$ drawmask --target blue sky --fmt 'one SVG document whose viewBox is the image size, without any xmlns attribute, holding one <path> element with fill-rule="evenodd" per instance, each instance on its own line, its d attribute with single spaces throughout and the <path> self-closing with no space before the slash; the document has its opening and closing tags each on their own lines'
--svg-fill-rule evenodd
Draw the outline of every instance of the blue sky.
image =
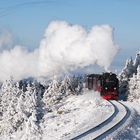
<svg viewBox="0 0 140 140">
<path fill-rule="evenodd" d="M 140 12 L 140 0 L 0 0 L 0 29 L 6 29 L 12 33 L 15 43 L 23 45 L 30 49 L 37 48 L 42 38 L 46 28 L 49 23 L 54 20 L 64 20 L 70 23 L 75 24 L 79 24 L 83 26 L 88 29 L 89 29 L 94 25 L 108 24 L 112 26 L 115 30 L 114 34 L 114 38 L 116 42 L 119 46 L 120 50 L 114 61 L 113 66 L 123 66 L 125 59 L 135 55 L 136 51 L 140 49 L 140 20 L 139 16 Z"/>
</svg>

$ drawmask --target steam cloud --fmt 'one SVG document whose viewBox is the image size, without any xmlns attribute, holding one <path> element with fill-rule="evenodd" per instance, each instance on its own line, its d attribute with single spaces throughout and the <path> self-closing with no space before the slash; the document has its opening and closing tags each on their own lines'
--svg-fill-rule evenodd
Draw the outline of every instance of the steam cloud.
<svg viewBox="0 0 140 140">
<path fill-rule="evenodd" d="M 55 21 L 50 23 L 47 29 L 46 29 L 44 37 L 41 42 L 39 48 L 38 48 L 32 52 L 28 52 L 28 51 L 19 46 L 15 46 L 12 50 L 3 50 L 0 54 L 0 80 L 4 80 L 12 76 L 17 80 L 31 76 L 36 77 L 43 76 L 47 76 L 60 73 L 66 71 L 74 70 L 80 68 L 93 64 L 96 64 L 107 69 L 110 65 L 113 59 L 116 54 L 118 49 L 116 45 L 113 40 L 113 32 L 112 28 L 108 25 L 96 26 L 92 27 L 90 31 L 86 31 L 82 26 L 76 25 L 71 25 L 66 22 L 62 21 Z M 1 45 L 1 39 L 0 42 Z"/>
<path fill-rule="evenodd" d="M 8 31 L 4 30 L 0 31 L 0 51 L 2 51 L 6 46 L 6 49 L 10 49 L 10 48 L 12 44 L 12 36 Z"/>
</svg>

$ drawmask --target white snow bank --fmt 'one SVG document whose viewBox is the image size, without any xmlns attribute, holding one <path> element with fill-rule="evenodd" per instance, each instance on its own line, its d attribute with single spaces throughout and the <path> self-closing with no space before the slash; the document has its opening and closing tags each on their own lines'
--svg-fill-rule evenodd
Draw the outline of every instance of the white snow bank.
<svg viewBox="0 0 140 140">
<path fill-rule="evenodd" d="M 72 96 L 66 99 L 64 103 L 62 105 L 57 112 L 47 113 L 44 117 L 41 125 L 43 132 L 43 139 L 52 140 L 69 139 L 95 126 L 101 121 L 109 116 L 113 110 L 113 108 L 111 104 L 101 98 L 98 92 L 89 92 L 82 95 L 76 96 Z"/>
<path fill-rule="evenodd" d="M 131 109 L 131 114 L 133 114 L 134 111 L 135 115 L 133 115 L 133 117 L 131 121 L 131 123 L 130 121 L 126 123 L 129 123 L 129 124 L 122 132 L 119 136 L 120 137 L 116 137 L 116 140 L 119 138 L 126 139 L 132 139 L 139 140 L 140 138 L 140 99 L 137 100 L 133 102 L 127 102 L 126 104 L 129 108 L 133 108 L 133 112 L 132 111 Z"/>
<path fill-rule="evenodd" d="M 91 91 L 93 92 L 86 91 L 82 94 L 74 87 L 71 89 L 75 89 L 75 92 L 67 90 L 70 85 L 66 77 L 62 85 L 58 82 L 53 82 L 50 86 L 45 92 L 43 98 L 40 98 L 39 91 L 35 89 L 35 86 L 27 86 L 27 90 L 28 91 L 24 92 L 18 88 L 18 83 L 16 87 L 10 81 L 4 84 L 2 90 L 0 106 L 0 108 L 2 104 L 2 118 L 0 118 L 0 140 L 43 140 L 41 139 L 48 140 L 57 140 L 70 139 L 90 129 L 98 124 L 110 116 L 114 110 L 114 107 L 108 102 L 100 97 L 100 93 Z"/>
<path fill-rule="evenodd" d="M 127 106 L 131 112 L 130 116 L 123 125 L 114 132 L 110 134 L 110 135 L 105 138 L 105 140 L 111 139 L 114 140 L 125 140 L 123 139 L 128 140 L 139 140 L 140 138 L 140 112 L 139 108 L 140 102 L 138 102 L 138 99 L 136 102 L 132 102 L 126 101 L 128 102 L 121 102 L 126 105 L 124 106 Z"/>
</svg>

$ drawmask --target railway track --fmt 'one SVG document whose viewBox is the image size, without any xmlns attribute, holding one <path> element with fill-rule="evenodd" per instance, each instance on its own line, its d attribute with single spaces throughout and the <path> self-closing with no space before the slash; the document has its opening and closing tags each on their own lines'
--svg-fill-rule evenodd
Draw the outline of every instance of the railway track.
<svg viewBox="0 0 140 140">
<path fill-rule="evenodd" d="M 93 128 L 71 139 L 72 140 L 100 140 L 104 138 L 113 132 L 117 129 L 129 118 L 130 114 L 130 112 L 128 108 L 120 102 L 116 101 L 109 101 L 113 106 L 114 107 L 114 111 L 111 115 L 110 117 L 109 117 L 104 121 L 99 124 Z"/>
</svg>

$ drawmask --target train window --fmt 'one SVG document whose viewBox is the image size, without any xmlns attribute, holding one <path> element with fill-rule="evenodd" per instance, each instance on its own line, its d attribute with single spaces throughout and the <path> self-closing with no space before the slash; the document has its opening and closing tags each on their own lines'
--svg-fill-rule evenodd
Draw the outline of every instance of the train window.
<svg viewBox="0 0 140 140">
<path fill-rule="evenodd" d="M 92 77 L 89 77 L 88 80 L 88 87 L 89 89 L 93 89 L 93 81 Z"/>
</svg>

